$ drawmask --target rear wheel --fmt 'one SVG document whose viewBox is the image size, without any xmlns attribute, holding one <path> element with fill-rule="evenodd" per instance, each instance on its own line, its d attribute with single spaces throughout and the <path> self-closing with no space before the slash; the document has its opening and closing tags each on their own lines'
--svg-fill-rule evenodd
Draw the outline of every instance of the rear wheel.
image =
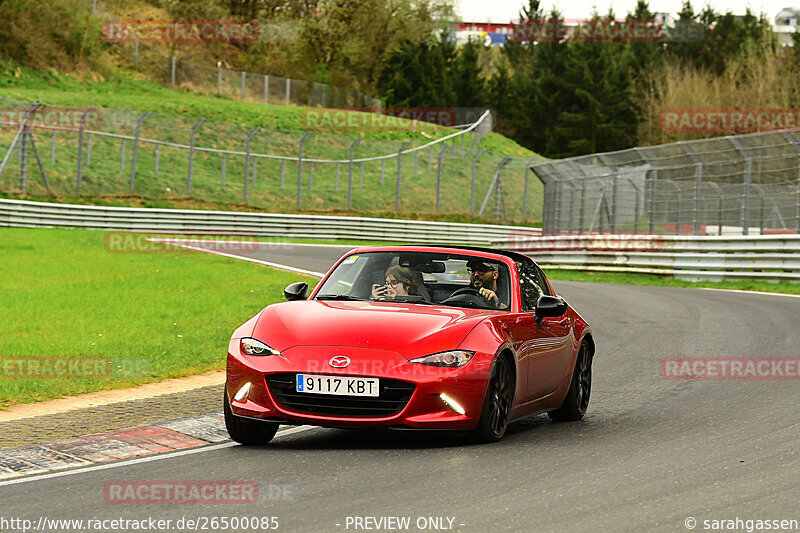
<svg viewBox="0 0 800 533">
<path fill-rule="evenodd" d="M 493 370 L 487 390 L 483 405 L 481 416 L 473 435 L 476 441 L 486 443 L 499 441 L 506 431 L 511 406 L 514 394 L 514 379 L 507 357 L 501 356 L 497 361 Z"/>
<path fill-rule="evenodd" d="M 591 389 L 591 375 L 592 355 L 587 342 L 583 342 L 579 350 L 573 375 L 570 387 L 565 398 L 564 402 L 561 407 L 553 411 L 547 412 L 552 421 L 574 421 L 582 419 L 588 407 L 589 400 Z"/>
<path fill-rule="evenodd" d="M 226 393 L 224 393 L 224 415 L 226 428 L 229 435 L 233 441 L 246 445 L 265 445 L 274 437 L 279 427 L 279 423 L 250 421 L 233 415 Z"/>
</svg>

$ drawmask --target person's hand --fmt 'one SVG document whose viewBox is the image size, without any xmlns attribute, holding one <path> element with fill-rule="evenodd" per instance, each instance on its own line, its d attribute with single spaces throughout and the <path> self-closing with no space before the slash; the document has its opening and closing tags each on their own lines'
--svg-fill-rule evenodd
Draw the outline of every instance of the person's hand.
<svg viewBox="0 0 800 533">
<path fill-rule="evenodd" d="M 385 298 L 386 287 L 382 285 L 374 284 L 372 286 L 371 298 L 375 300 Z"/>
<path fill-rule="evenodd" d="M 494 291 L 486 288 L 480 288 L 479 291 L 480 295 L 488 302 L 498 307 L 500 306 L 500 302 L 499 298 Z"/>
</svg>

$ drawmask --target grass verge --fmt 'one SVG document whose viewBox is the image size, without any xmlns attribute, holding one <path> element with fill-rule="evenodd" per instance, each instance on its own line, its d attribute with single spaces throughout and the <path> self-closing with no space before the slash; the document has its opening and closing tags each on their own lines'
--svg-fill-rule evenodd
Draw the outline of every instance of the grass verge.
<svg viewBox="0 0 800 533">
<path fill-rule="evenodd" d="M 102 232 L 87 231 L 3 228 L 0 232 L 0 315 L 0 357 L 4 358 L 0 383 L 0 408 L 88 392 L 127 387 L 153 381 L 224 369 L 228 339 L 235 328 L 268 304 L 283 300 L 282 291 L 287 284 L 303 278 L 313 286 L 317 281 L 292 273 L 280 272 L 252 263 L 199 253 L 118 254 L 106 253 Z M 32 356 L 61 358 L 79 362 L 111 361 L 111 375 L 92 379 L 34 379 L 14 378 L 20 375 L 18 364 Z M 23 375 L 32 369 L 25 363 Z"/>
</svg>

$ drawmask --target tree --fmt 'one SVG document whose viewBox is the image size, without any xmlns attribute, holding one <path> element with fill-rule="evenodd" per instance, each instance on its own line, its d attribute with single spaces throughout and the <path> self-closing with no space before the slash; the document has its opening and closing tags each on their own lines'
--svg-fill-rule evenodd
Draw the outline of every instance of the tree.
<svg viewBox="0 0 800 533">
<path fill-rule="evenodd" d="M 471 40 L 459 49 L 452 67 L 451 80 L 455 99 L 454 104 L 460 107 L 478 107 L 483 105 L 485 99 L 484 95 L 485 85 L 481 72 L 480 59 L 479 55 L 484 46 L 480 43 L 476 43 Z"/>
</svg>

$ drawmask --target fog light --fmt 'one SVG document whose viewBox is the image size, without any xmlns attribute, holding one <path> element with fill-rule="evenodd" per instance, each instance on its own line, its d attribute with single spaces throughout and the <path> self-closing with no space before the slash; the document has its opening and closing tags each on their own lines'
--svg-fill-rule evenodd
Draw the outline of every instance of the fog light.
<svg viewBox="0 0 800 533">
<path fill-rule="evenodd" d="M 440 393 L 440 397 L 445 404 L 451 409 L 457 413 L 461 415 L 465 414 L 464 408 L 460 405 L 453 399 L 444 393 Z"/>
<path fill-rule="evenodd" d="M 251 388 L 251 384 L 252 383 L 248 382 L 240 388 L 234 396 L 234 401 L 241 401 L 246 398 Z"/>
</svg>

